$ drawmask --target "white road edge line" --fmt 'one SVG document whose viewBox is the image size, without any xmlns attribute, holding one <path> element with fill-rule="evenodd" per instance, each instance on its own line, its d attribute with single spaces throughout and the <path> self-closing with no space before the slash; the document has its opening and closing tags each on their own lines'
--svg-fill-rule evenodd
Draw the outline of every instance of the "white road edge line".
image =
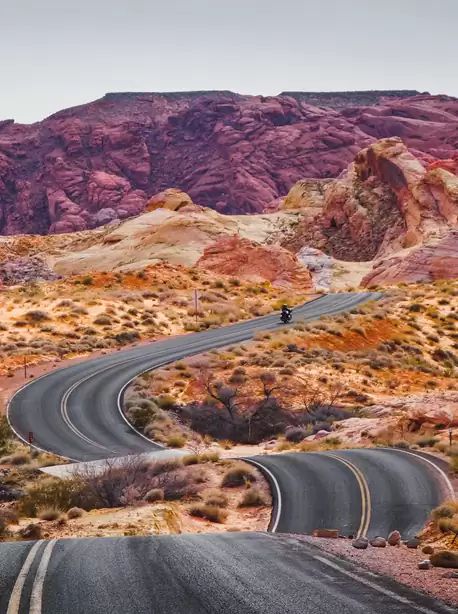
<svg viewBox="0 0 458 614">
<path fill-rule="evenodd" d="M 52 551 L 58 540 L 51 540 L 46 546 L 41 559 L 34 581 L 31 594 L 29 614 L 42 614 L 42 602 L 44 582 Z"/>
<path fill-rule="evenodd" d="M 438 614 L 435 611 L 417 604 L 406 598 L 401 596 L 390 590 L 382 587 L 377 584 L 343 568 L 337 564 L 320 555 L 310 555 L 315 559 L 332 568 L 343 574 L 348 576 L 362 584 L 363 584 L 401 603 L 406 604 L 424 614 Z M 449 612 L 455 612 L 451 608 Z"/>
<path fill-rule="evenodd" d="M 250 458 L 240 457 L 243 460 L 256 466 L 263 472 L 267 473 L 271 479 L 275 487 L 276 492 L 277 504 L 276 516 L 274 521 L 270 530 L 271 533 L 275 533 L 278 526 L 281 514 L 282 508 L 282 497 L 280 487 L 278 482 L 276 478 L 272 472 L 266 467 L 261 463 Z"/>
<path fill-rule="evenodd" d="M 23 588 L 28 574 L 39 549 L 44 540 L 39 540 L 31 548 L 16 579 L 14 586 L 11 593 L 6 614 L 18 614 L 19 611 Z"/>
<path fill-rule="evenodd" d="M 413 453 L 408 451 L 395 448 L 384 448 L 387 450 L 391 451 L 404 453 L 414 457 L 427 463 L 435 469 L 442 477 L 449 491 L 450 496 L 452 500 L 456 499 L 454 489 L 450 480 L 444 471 L 434 463 L 428 459 L 421 455 Z"/>
</svg>

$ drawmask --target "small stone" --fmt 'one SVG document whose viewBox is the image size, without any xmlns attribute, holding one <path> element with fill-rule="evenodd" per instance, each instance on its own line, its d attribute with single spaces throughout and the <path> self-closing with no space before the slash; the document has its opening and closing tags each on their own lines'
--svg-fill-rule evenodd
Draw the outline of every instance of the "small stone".
<svg viewBox="0 0 458 614">
<path fill-rule="evenodd" d="M 434 549 L 433 547 L 429 545 L 426 545 L 422 548 L 422 552 L 429 555 L 434 553 Z"/>
<path fill-rule="evenodd" d="M 385 539 L 383 537 L 379 536 L 377 536 L 370 541 L 370 545 L 374 547 L 383 548 L 385 548 L 387 543 Z"/>
<path fill-rule="evenodd" d="M 418 569 L 425 570 L 430 569 L 432 566 L 429 560 L 427 559 L 423 560 L 418 563 Z"/>
<path fill-rule="evenodd" d="M 388 535 L 388 539 L 387 540 L 389 545 L 393 546 L 397 546 L 400 545 L 401 539 L 401 535 L 399 531 L 395 530 Z"/>
<path fill-rule="evenodd" d="M 363 537 L 360 537 L 352 541 L 352 546 L 357 549 L 367 549 L 369 542 L 367 538 Z"/>
<path fill-rule="evenodd" d="M 407 547 L 408 548 L 413 549 L 417 549 L 421 542 L 420 541 L 418 538 L 414 537 L 406 541 L 405 544 Z"/>
</svg>

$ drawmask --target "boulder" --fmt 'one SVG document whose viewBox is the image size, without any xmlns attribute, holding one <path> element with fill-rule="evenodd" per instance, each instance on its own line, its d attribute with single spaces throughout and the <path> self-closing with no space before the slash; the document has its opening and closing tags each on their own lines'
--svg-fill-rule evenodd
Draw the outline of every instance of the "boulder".
<svg viewBox="0 0 458 614">
<path fill-rule="evenodd" d="M 378 536 L 370 540 L 370 545 L 374 547 L 383 548 L 385 548 L 387 544 L 387 541 L 382 537 Z"/>
<path fill-rule="evenodd" d="M 400 545 L 401 541 L 401 535 L 399 531 L 395 530 L 388 535 L 387 541 L 390 546 L 396 546 Z"/>
<path fill-rule="evenodd" d="M 431 545 L 426 545 L 422 548 L 422 552 L 429 555 L 433 554 L 435 550 Z"/>
<path fill-rule="evenodd" d="M 42 538 L 42 528 L 40 524 L 34 523 L 30 523 L 18 531 L 19 536 L 26 540 L 37 540 Z"/>
<path fill-rule="evenodd" d="M 206 248 L 202 256 L 197 262 L 197 266 L 206 270 L 243 279 L 254 281 L 268 281 L 276 287 L 301 289 L 306 291 L 313 287 L 311 273 L 299 262 L 294 254 L 279 246 L 266 246 L 235 235 L 222 237 Z"/>
<path fill-rule="evenodd" d="M 430 555 L 430 561 L 434 567 L 438 567 L 458 569 L 458 551 L 449 551 L 443 550 Z"/>
<path fill-rule="evenodd" d="M 367 538 L 363 537 L 359 537 L 352 541 L 352 546 L 357 549 L 367 549 L 369 544 L 369 542 Z"/>
<path fill-rule="evenodd" d="M 414 537 L 406 541 L 405 544 L 409 549 L 416 549 L 420 546 L 421 542 L 419 538 Z"/>
<path fill-rule="evenodd" d="M 418 569 L 423 570 L 427 570 L 431 568 L 432 566 L 431 562 L 427 559 L 423 560 L 418 563 Z"/>
</svg>

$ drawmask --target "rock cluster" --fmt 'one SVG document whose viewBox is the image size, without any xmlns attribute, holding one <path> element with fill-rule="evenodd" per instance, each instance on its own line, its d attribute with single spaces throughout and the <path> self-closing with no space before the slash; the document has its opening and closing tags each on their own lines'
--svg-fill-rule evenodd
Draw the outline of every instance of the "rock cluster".
<svg viewBox="0 0 458 614">
<path fill-rule="evenodd" d="M 344 95 L 301 95 L 297 92 L 275 97 L 243 96 L 227 92 L 199 92 L 176 94 L 128 93 L 107 95 L 95 102 L 63 111 L 32 125 L 15 124 L 12 120 L 0 122 L 0 234 L 74 232 L 138 214 L 144 209 L 150 195 L 174 185 L 189 193 L 192 199 L 223 212 L 242 213 L 258 212 L 287 192 L 294 183 L 303 177 L 329 178 L 337 176 L 361 149 L 381 137 L 401 136 L 409 147 L 437 158 L 449 158 L 457 145 L 458 100 L 444 96 L 417 95 L 413 92 L 371 93 Z M 444 166 L 437 169 L 433 191 L 442 191 Z M 352 215 L 351 229 L 368 227 Z"/>
<path fill-rule="evenodd" d="M 256 281 L 268 281 L 278 287 L 293 287 L 297 289 L 308 290 L 312 288 L 313 284 L 310 272 L 297 259 L 292 253 L 278 246 L 265 246 L 235 235 L 221 238 L 205 249 L 204 253 L 197 263 L 199 267 L 221 274 Z"/>
</svg>

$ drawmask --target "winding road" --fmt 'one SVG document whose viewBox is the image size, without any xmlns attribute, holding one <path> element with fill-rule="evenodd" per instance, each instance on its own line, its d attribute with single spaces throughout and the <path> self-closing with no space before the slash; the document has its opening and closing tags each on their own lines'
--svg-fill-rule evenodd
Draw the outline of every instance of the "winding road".
<svg viewBox="0 0 458 614">
<path fill-rule="evenodd" d="M 247 459 L 266 473 L 275 498 L 269 534 L 192 535 L 168 537 L 64 540 L 0 545 L 0 613 L 13 614 L 145 613 L 198 614 L 278 614 L 379 613 L 426 614 L 453 612 L 447 606 L 322 552 L 286 533 L 309 533 L 316 528 L 337 528 L 345 535 L 385 535 L 394 528 L 401 530 L 405 538 L 417 533 L 431 509 L 453 492 L 441 465 L 433 459 L 401 450 L 383 449 L 265 455 Z M 277 314 L 214 330 L 168 339 L 62 368 L 29 383 L 12 396 L 7 414 L 14 432 L 25 441 L 32 430 L 36 446 L 75 461 L 89 461 L 163 449 L 129 427 L 120 410 L 123 389 L 140 373 L 188 356 L 250 339 L 258 331 L 279 328 Z M 295 309 L 295 319 L 309 320 L 350 310 L 378 295 L 365 293 L 327 295 Z"/>
</svg>

